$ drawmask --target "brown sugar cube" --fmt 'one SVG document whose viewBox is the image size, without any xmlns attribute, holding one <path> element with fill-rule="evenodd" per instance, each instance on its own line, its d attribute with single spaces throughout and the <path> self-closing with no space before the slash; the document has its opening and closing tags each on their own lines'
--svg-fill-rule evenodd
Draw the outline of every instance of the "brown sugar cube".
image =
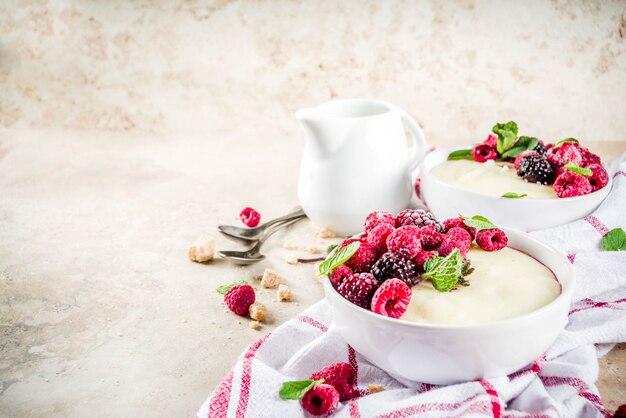
<svg viewBox="0 0 626 418">
<path fill-rule="evenodd" d="M 277 286 L 281 281 L 281 277 L 274 271 L 270 269 L 265 269 L 263 276 L 261 280 L 261 285 L 265 288 L 273 288 Z"/>
<path fill-rule="evenodd" d="M 278 288 L 277 293 L 277 297 L 279 301 L 291 301 L 293 296 L 292 293 L 287 285 L 281 284 Z"/>
<path fill-rule="evenodd" d="M 307 252 L 312 253 L 310 254 L 315 254 L 319 253 L 319 249 L 318 247 L 314 245 L 311 245 L 307 248 Z"/>
<path fill-rule="evenodd" d="M 258 302 L 254 302 L 249 308 L 249 313 L 251 318 L 257 321 L 262 322 L 266 320 L 267 316 L 267 311 L 266 306 Z"/>
<path fill-rule="evenodd" d="M 191 261 L 198 262 L 205 262 L 213 260 L 215 252 L 215 239 L 210 236 L 200 236 L 188 250 L 188 256 Z"/>
<path fill-rule="evenodd" d="M 384 386 L 381 385 L 369 384 L 368 387 L 369 392 L 372 393 L 377 393 L 383 391 L 384 391 Z"/>
<path fill-rule="evenodd" d="M 255 330 L 260 330 L 262 326 L 261 326 L 260 322 L 256 321 L 251 321 L 249 324 L 249 328 Z"/>
<path fill-rule="evenodd" d="M 319 239 L 320 238 L 334 238 L 336 237 L 336 233 L 333 231 L 327 228 L 321 228 L 318 232 Z"/>
</svg>

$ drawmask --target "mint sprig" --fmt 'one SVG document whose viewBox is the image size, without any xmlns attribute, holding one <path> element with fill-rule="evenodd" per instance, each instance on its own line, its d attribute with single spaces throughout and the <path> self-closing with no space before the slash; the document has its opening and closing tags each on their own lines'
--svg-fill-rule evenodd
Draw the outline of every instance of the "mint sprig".
<svg viewBox="0 0 626 418">
<path fill-rule="evenodd" d="M 423 279 L 431 281 L 435 289 L 441 292 L 447 292 L 454 288 L 460 280 L 463 266 L 463 259 L 458 248 L 455 248 L 454 251 L 444 258 L 440 257 L 434 257 L 426 261 L 424 265 L 425 272 L 422 276 Z"/>
<path fill-rule="evenodd" d="M 284 382 L 279 392 L 280 398 L 284 400 L 299 400 L 310 390 L 316 385 L 324 382 L 324 379 L 316 380 L 307 379 L 309 380 L 296 381 L 292 381 Z"/>
<path fill-rule="evenodd" d="M 457 150 L 452 152 L 448 155 L 447 160 L 471 160 L 473 159 L 472 154 L 472 149 L 460 149 L 462 150 Z"/>
<path fill-rule="evenodd" d="M 574 163 L 570 162 L 569 162 L 563 167 L 568 171 L 588 177 L 592 175 L 593 173 L 591 169 L 579 166 Z"/>
<path fill-rule="evenodd" d="M 356 241 L 336 251 L 331 255 L 323 262 L 319 265 L 319 275 L 327 275 L 331 271 L 340 265 L 344 263 L 354 255 L 360 246 L 360 242 Z"/>
<path fill-rule="evenodd" d="M 514 158 L 523 152 L 527 151 L 532 150 L 536 147 L 538 143 L 538 139 L 536 137 L 520 136 L 513 146 L 502 154 L 502 157 L 507 158 Z"/>
<path fill-rule="evenodd" d="M 570 142 L 574 143 L 579 144 L 579 142 L 577 139 L 573 138 L 566 138 L 555 143 L 554 147 L 557 148 L 559 147 L 566 142 Z"/>
<path fill-rule="evenodd" d="M 497 149 L 498 153 L 502 154 L 511 148 L 515 142 L 518 132 L 518 127 L 515 121 L 510 121 L 505 123 L 498 123 L 492 128 L 492 132 L 498 136 L 497 145 Z"/>
<path fill-rule="evenodd" d="M 514 199 L 527 197 L 529 195 L 525 194 L 521 194 L 521 195 L 514 192 L 507 192 L 503 194 L 502 193 L 501 197 L 506 198 L 514 198 Z"/>
<path fill-rule="evenodd" d="M 218 293 L 222 294 L 223 295 L 225 294 L 234 287 L 241 285 L 245 285 L 248 284 L 245 280 L 242 280 L 235 282 L 225 285 L 220 286 L 216 289 Z"/>
<path fill-rule="evenodd" d="M 470 219 L 463 217 L 463 223 L 466 225 L 477 229 L 477 231 L 484 230 L 493 229 L 497 229 L 498 227 L 485 217 L 479 215 L 475 215 Z"/>
<path fill-rule="evenodd" d="M 607 233 L 603 238 L 602 243 L 603 249 L 606 251 L 622 251 L 626 250 L 626 235 L 625 231 L 621 228 L 615 228 Z"/>
</svg>

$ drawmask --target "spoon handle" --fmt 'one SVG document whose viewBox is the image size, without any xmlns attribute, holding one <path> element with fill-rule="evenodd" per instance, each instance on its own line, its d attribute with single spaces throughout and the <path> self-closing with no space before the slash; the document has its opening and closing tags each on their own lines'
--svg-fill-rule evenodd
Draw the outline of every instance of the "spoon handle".
<svg viewBox="0 0 626 418">
<path fill-rule="evenodd" d="M 263 228 L 267 228 L 275 224 L 294 219 L 298 219 L 303 216 L 305 216 L 305 214 L 302 208 L 298 207 L 298 209 L 293 212 L 275 219 L 269 221 L 260 226 Z"/>
<path fill-rule="evenodd" d="M 280 229 L 291 225 L 306 217 L 303 211 L 301 214 L 287 221 L 281 223 L 273 227 L 267 229 L 262 237 L 258 241 L 255 247 L 259 247 L 272 235 Z"/>
</svg>

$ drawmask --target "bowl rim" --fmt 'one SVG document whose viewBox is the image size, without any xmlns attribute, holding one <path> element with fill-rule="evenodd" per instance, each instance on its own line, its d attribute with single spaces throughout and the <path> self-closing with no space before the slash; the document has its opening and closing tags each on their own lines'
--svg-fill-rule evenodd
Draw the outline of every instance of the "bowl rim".
<svg viewBox="0 0 626 418">
<path fill-rule="evenodd" d="M 608 175 L 608 183 L 600 189 L 585 195 L 571 197 L 551 199 L 536 198 L 524 199 L 508 199 L 501 196 L 493 196 L 465 189 L 444 181 L 431 174 L 432 168 L 427 170 L 426 165 L 429 158 L 432 159 L 445 152 L 449 153 L 456 150 L 465 149 L 479 144 L 472 143 L 432 149 L 424 156 L 421 165 L 421 171 L 420 176 L 422 179 L 427 176 L 429 180 L 435 183 L 439 186 L 443 186 L 467 193 L 475 197 L 479 197 L 485 199 L 502 202 L 507 201 L 524 202 L 521 204 L 527 204 L 527 202 L 548 202 L 552 203 L 557 202 L 575 202 L 595 197 L 599 197 L 601 193 L 606 193 L 602 200 L 610 193 L 613 183 L 613 177 Z M 607 171 L 605 164 L 602 164 L 603 168 Z"/>
<path fill-rule="evenodd" d="M 322 275 L 326 298 L 330 295 L 352 309 L 357 313 L 376 320 L 388 321 L 391 324 L 417 329 L 438 330 L 444 331 L 449 330 L 465 330 L 472 331 L 505 327 L 526 321 L 542 314 L 567 299 L 568 308 L 572 298 L 575 282 L 575 276 L 571 262 L 560 252 L 550 245 L 539 240 L 522 231 L 516 229 L 503 227 L 501 228 L 508 235 L 510 234 L 517 235 L 516 239 L 519 238 L 528 240 L 533 244 L 544 248 L 560 259 L 566 267 L 566 273 L 569 277 L 569 282 L 566 288 L 549 266 L 545 266 L 554 273 L 555 279 L 560 285 L 561 291 L 557 297 L 545 305 L 540 308 L 519 316 L 490 322 L 471 324 L 440 324 L 418 323 L 397 318 L 392 318 L 378 314 L 353 304 L 340 295 L 330 282 L 328 275 Z M 517 249 L 514 246 L 509 248 Z M 328 256 L 334 253 L 335 249 Z M 357 238 L 360 234 L 355 235 Z"/>
</svg>

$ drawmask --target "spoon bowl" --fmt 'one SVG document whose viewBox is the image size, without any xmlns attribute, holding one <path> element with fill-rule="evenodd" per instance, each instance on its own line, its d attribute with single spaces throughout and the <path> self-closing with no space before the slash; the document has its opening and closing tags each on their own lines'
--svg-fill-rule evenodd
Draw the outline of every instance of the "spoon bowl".
<svg viewBox="0 0 626 418">
<path fill-rule="evenodd" d="M 237 265 L 246 266 L 263 260 L 265 257 L 262 253 L 251 254 L 247 251 L 218 251 L 219 255 Z"/>
</svg>

